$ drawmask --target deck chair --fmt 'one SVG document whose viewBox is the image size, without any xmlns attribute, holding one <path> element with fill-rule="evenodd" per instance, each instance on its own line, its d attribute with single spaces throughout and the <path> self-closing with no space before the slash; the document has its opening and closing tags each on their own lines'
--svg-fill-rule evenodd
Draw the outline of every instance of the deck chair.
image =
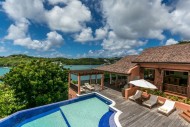
<svg viewBox="0 0 190 127">
<path fill-rule="evenodd" d="M 151 108 L 155 105 L 157 104 L 158 96 L 152 95 L 151 95 L 149 99 L 143 102 L 142 104 L 149 107 L 150 108 Z"/>
<path fill-rule="evenodd" d="M 130 96 L 129 99 L 135 101 L 138 99 L 140 99 L 143 92 L 139 90 L 137 90 L 135 94 L 135 95 Z"/>
<path fill-rule="evenodd" d="M 170 114 L 175 110 L 175 102 L 174 101 L 166 100 L 163 106 L 162 106 L 158 108 L 158 112 L 168 116 Z"/>
<path fill-rule="evenodd" d="M 80 92 L 82 93 L 86 93 L 85 92 L 84 86 L 80 88 Z"/>
<path fill-rule="evenodd" d="M 95 90 L 95 88 L 88 83 L 85 83 L 86 88 L 92 91 L 93 90 Z"/>
</svg>

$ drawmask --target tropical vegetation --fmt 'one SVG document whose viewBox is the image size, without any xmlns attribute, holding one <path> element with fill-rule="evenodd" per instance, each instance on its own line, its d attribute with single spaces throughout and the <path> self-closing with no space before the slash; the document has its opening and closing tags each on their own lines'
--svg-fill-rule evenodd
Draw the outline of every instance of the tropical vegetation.
<svg viewBox="0 0 190 127">
<path fill-rule="evenodd" d="M 3 117 L 19 110 L 47 104 L 59 101 L 66 100 L 68 95 L 67 93 L 68 91 L 67 82 L 68 84 L 68 70 L 61 67 L 58 64 L 47 61 L 41 60 L 33 60 L 33 61 L 25 63 L 21 63 L 18 65 L 12 68 L 9 73 L 8 73 L 4 76 L 3 81 L 4 84 L 1 84 L 0 99 L 0 117 Z"/>
<path fill-rule="evenodd" d="M 25 63 L 29 62 L 33 60 L 45 60 L 51 62 L 61 63 L 67 65 L 94 65 L 109 64 L 113 63 L 118 60 L 121 58 L 118 58 L 88 58 L 84 58 L 72 59 L 59 57 L 55 58 L 51 58 L 37 57 L 29 56 L 21 54 L 16 54 L 18 55 L 11 55 L 6 57 L 2 56 L 0 58 L 0 66 L 5 66 L 5 67 L 9 66 L 7 67 L 15 66 L 21 63 Z"/>
<path fill-rule="evenodd" d="M 143 89 L 143 91 L 147 91 L 148 94 L 151 94 L 159 96 L 170 99 L 171 100 L 185 103 L 190 105 L 190 98 L 182 98 L 176 95 L 177 96 L 173 95 L 165 94 L 165 93 L 159 90 L 155 90 L 145 89 L 147 90 Z"/>
</svg>

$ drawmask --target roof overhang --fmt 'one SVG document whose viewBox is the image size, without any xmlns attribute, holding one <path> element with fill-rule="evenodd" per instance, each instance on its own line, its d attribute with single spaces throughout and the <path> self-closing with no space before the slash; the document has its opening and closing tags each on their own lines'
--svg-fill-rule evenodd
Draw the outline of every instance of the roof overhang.
<svg viewBox="0 0 190 127">
<path fill-rule="evenodd" d="M 70 70 L 69 73 L 72 74 L 81 76 L 90 75 L 104 74 L 104 71 L 97 70 L 93 69 L 88 69 L 90 70 Z"/>
</svg>

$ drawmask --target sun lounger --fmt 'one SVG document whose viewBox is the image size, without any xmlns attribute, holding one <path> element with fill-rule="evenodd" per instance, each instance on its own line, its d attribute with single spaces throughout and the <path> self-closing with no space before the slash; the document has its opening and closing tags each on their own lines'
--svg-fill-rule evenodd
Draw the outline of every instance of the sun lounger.
<svg viewBox="0 0 190 127">
<path fill-rule="evenodd" d="M 163 106 L 162 106 L 158 108 L 158 112 L 159 112 L 168 116 L 170 113 L 173 113 L 171 112 L 175 110 L 175 102 L 174 101 L 166 100 Z"/>
<path fill-rule="evenodd" d="M 135 95 L 130 96 L 129 99 L 135 101 L 138 99 L 140 99 L 143 92 L 139 90 L 137 90 L 135 94 Z"/>
<path fill-rule="evenodd" d="M 151 108 L 155 105 L 157 104 L 158 96 L 152 95 L 151 95 L 149 99 L 149 100 L 143 102 L 142 104 L 149 107 L 150 108 Z"/>
<path fill-rule="evenodd" d="M 86 92 L 85 91 L 85 90 L 82 86 L 80 89 L 81 94 L 82 93 Z"/>
<path fill-rule="evenodd" d="M 92 91 L 93 90 L 94 90 L 96 89 L 92 86 L 88 84 L 90 83 L 85 83 L 86 88 Z"/>
</svg>

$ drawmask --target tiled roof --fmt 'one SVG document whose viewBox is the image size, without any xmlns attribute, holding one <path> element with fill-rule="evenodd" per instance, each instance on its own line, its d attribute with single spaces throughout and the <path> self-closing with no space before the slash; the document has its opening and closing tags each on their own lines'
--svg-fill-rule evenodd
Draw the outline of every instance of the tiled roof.
<svg viewBox="0 0 190 127">
<path fill-rule="evenodd" d="M 96 70 L 100 70 L 108 72 L 116 73 L 121 74 L 128 74 L 128 71 L 137 64 L 135 63 L 130 62 L 137 56 L 135 55 L 129 55 L 131 56 L 127 56 L 123 58 L 115 63 L 110 65 L 106 65 L 95 68 Z"/>
<path fill-rule="evenodd" d="M 132 61 L 135 63 L 149 63 L 153 62 L 158 63 L 184 63 L 182 64 L 190 63 L 190 44 L 180 44 L 176 45 L 163 46 L 159 47 L 151 48 L 145 50 Z"/>
</svg>

